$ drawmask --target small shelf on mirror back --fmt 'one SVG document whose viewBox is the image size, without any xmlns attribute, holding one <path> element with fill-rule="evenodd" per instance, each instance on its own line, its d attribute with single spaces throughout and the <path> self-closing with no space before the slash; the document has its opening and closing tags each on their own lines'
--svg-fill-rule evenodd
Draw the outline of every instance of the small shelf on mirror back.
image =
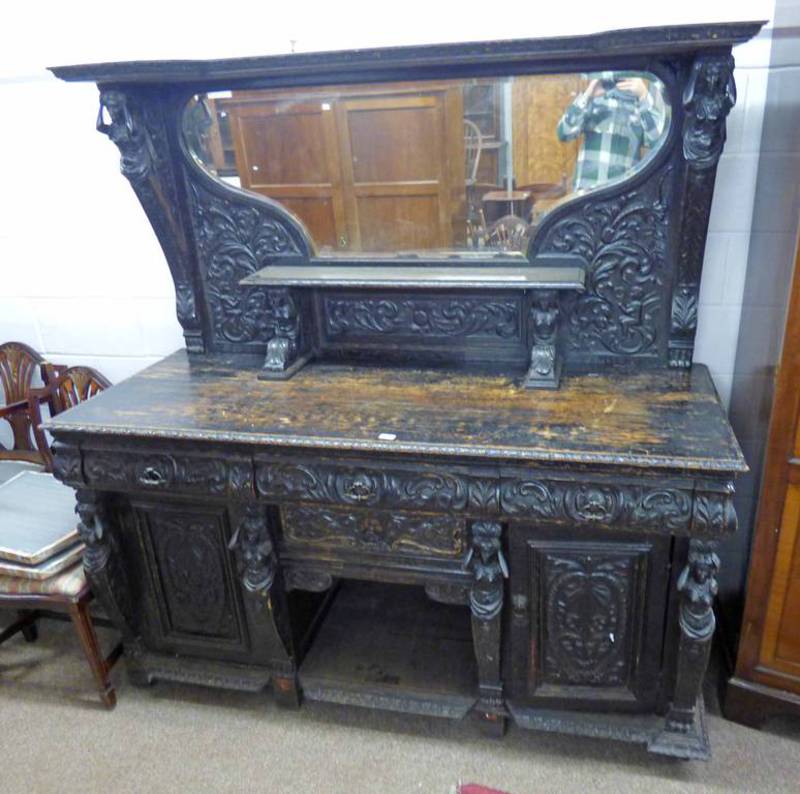
<svg viewBox="0 0 800 794">
<path fill-rule="evenodd" d="M 370 266 L 313 264 L 309 265 L 270 265 L 242 279 L 239 283 L 246 286 L 322 287 L 439 288 L 528 290 L 533 289 L 579 290 L 584 288 L 584 268 L 571 266 L 559 267 L 513 266 L 487 267 L 436 267 L 416 265 L 374 265 Z"/>
</svg>

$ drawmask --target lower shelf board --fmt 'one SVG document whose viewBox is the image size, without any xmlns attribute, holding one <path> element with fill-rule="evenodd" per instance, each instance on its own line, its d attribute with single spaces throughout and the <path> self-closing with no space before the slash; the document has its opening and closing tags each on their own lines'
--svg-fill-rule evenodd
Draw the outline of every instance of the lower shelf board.
<svg viewBox="0 0 800 794">
<path fill-rule="evenodd" d="M 299 670 L 299 680 L 305 698 L 339 703 L 435 716 L 459 718 L 467 714 L 477 700 L 477 673 L 472 640 L 469 608 L 432 602 L 421 587 L 353 581 L 343 581 Z"/>
</svg>

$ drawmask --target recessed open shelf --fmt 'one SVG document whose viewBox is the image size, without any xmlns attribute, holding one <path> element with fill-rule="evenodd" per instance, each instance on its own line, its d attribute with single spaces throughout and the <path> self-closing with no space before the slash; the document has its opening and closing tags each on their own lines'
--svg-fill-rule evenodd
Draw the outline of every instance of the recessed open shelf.
<svg viewBox="0 0 800 794">
<path fill-rule="evenodd" d="M 342 582 L 299 670 L 299 677 L 305 698 L 444 717 L 462 717 L 471 709 L 477 698 L 477 671 L 471 633 L 470 612 L 466 606 L 445 605 L 431 601 L 421 587 L 347 580 Z"/>
</svg>

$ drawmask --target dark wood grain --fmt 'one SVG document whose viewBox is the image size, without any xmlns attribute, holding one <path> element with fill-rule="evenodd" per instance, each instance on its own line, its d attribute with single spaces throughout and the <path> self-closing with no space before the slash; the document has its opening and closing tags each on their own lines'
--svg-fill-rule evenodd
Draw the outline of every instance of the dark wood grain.
<svg viewBox="0 0 800 794">
<path fill-rule="evenodd" d="M 433 370 L 364 368 L 329 365 L 312 366 L 286 382 L 258 380 L 258 370 L 242 367 L 240 361 L 216 356 L 193 362 L 181 351 L 47 424 L 55 431 L 242 442 L 256 444 L 459 455 L 538 461 L 577 462 L 731 472 L 747 470 L 706 367 L 697 364 L 690 372 L 660 371 L 615 376 L 585 375 L 565 378 L 559 391 L 531 393 L 504 376 L 447 373 Z M 380 440 L 382 433 L 396 434 L 396 441 Z"/>
</svg>

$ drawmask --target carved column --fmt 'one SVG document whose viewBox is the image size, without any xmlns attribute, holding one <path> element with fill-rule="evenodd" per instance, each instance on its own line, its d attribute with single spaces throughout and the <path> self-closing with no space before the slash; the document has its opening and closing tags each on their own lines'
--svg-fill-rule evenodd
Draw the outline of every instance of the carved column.
<svg viewBox="0 0 800 794">
<path fill-rule="evenodd" d="M 196 287 L 191 276 L 190 248 L 180 216 L 177 186 L 169 144 L 166 124 L 159 101 L 151 95 L 140 97 L 113 89 L 101 91 L 99 112 L 96 124 L 97 130 L 106 135 L 118 148 L 121 154 L 120 171 L 130 182 L 153 227 L 168 263 L 175 284 L 177 317 L 183 329 L 187 348 L 190 352 L 204 352 L 202 322 L 199 313 Z"/>
<path fill-rule="evenodd" d="M 476 708 L 482 719 L 485 731 L 500 735 L 504 732 L 506 711 L 504 702 L 500 663 L 502 609 L 504 597 L 504 579 L 508 577 L 508 569 L 502 550 L 502 527 L 500 523 L 488 521 L 475 521 L 471 527 L 471 544 L 464 561 L 464 568 L 472 573 L 473 581 L 469 595 L 469 602 L 472 615 L 472 628 L 474 648 L 477 660 L 480 696 Z"/>
<path fill-rule="evenodd" d="M 557 339 L 559 308 L 559 296 L 557 290 L 538 290 L 533 293 L 529 314 L 529 337 L 531 344 L 530 366 L 523 383 L 526 388 L 557 388 L 560 376 L 561 362 L 558 356 Z"/>
<path fill-rule="evenodd" d="M 293 708 L 299 707 L 300 699 L 292 653 L 292 639 L 285 593 L 279 574 L 278 562 L 271 534 L 265 506 L 252 501 L 233 509 L 238 516 L 235 531 L 229 544 L 229 549 L 238 551 L 241 581 L 245 598 L 245 607 L 248 614 L 254 641 L 267 651 L 266 660 L 272 671 L 272 681 L 276 702 L 282 706 Z"/>
<path fill-rule="evenodd" d="M 79 518 L 78 533 L 85 546 L 83 557 L 84 571 L 93 593 L 105 610 L 109 618 L 122 634 L 126 649 L 135 650 L 138 646 L 138 640 L 132 625 L 132 610 L 126 572 L 116 551 L 114 540 L 109 531 L 107 509 L 102 495 L 86 489 L 78 489 L 76 493 L 77 502 L 76 509 Z"/>
<path fill-rule="evenodd" d="M 681 234 L 677 280 L 673 290 L 670 314 L 669 355 L 670 366 L 687 368 L 691 365 L 697 321 L 697 310 L 700 279 L 717 164 L 726 138 L 726 119 L 736 100 L 736 90 L 733 76 L 734 60 L 730 54 L 699 55 L 693 63 L 691 74 L 683 94 L 683 103 L 685 114 L 682 133 L 684 158 L 687 164 L 686 183 L 684 193 L 685 219 Z"/>
<path fill-rule="evenodd" d="M 672 701 L 666 719 L 665 729 L 650 747 L 653 751 L 675 756 L 706 758 L 709 754 L 707 738 L 701 724 L 698 702 L 702 694 L 702 687 L 710 653 L 715 624 L 713 605 L 718 586 L 716 578 L 720 563 L 716 552 L 717 542 L 703 539 L 691 539 L 687 563 L 679 578 L 677 587 L 680 594 L 679 611 L 680 638 L 679 642 L 676 678 Z"/>
</svg>

